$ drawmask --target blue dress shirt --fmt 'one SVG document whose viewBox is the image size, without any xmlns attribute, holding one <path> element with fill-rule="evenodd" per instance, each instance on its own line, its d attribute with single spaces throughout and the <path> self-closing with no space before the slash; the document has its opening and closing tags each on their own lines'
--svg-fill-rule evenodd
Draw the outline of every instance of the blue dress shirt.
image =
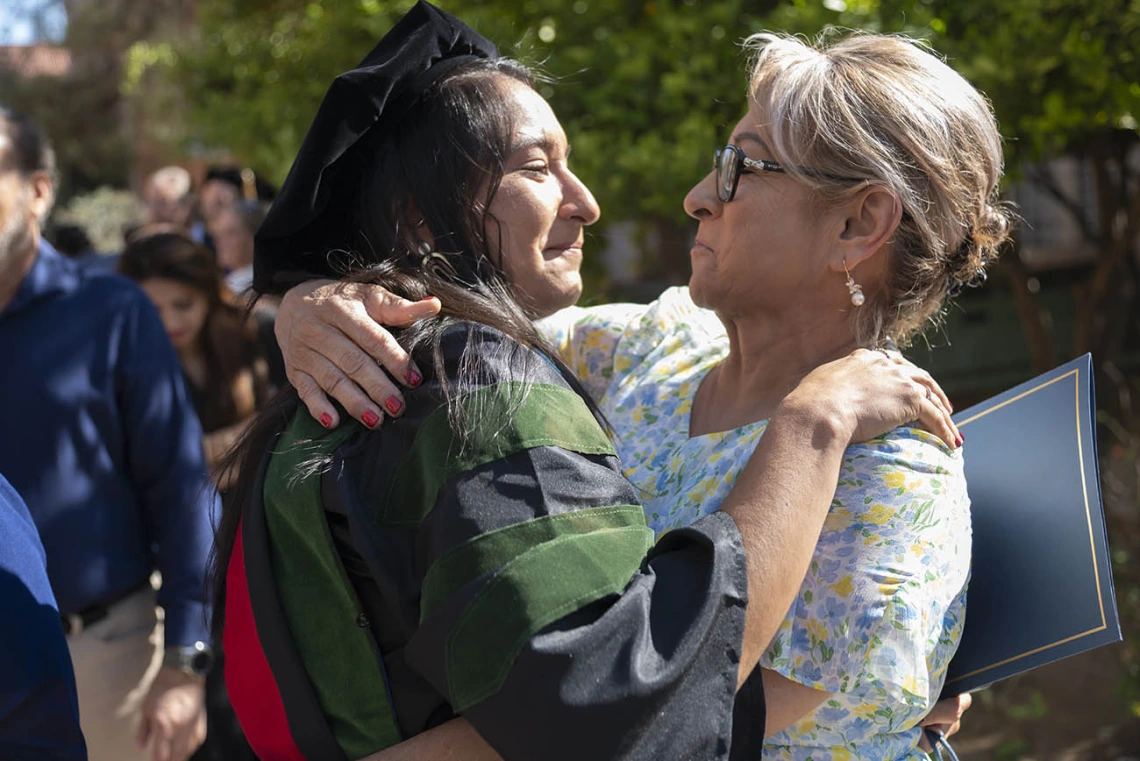
<svg viewBox="0 0 1140 761">
<path fill-rule="evenodd" d="M 57 608 L 47 576 L 45 554 L 31 517 L 24 503 L 5 478 L 0 474 L 0 612 L 0 717 L 0 757 L 9 761 L 37 760 L 81 761 L 87 758 L 84 740 L 80 729 L 78 705 L 74 675 Z"/>
<path fill-rule="evenodd" d="M 161 571 L 163 583 L 157 600 L 164 609 L 167 647 L 208 640 L 203 580 L 218 497 L 209 484 L 201 444 L 202 431 L 182 381 L 180 366 L 155 309 L 137 285 L 117 275 L 93 272 L 66 258 L 43 241 L 36 260 L 8 306 L 0 314 L 0 469 L 25 499 L 47 552 L 49 578 L 61 611 L 71 614 L 145 584 L 153 567 Z"/>
</svg>

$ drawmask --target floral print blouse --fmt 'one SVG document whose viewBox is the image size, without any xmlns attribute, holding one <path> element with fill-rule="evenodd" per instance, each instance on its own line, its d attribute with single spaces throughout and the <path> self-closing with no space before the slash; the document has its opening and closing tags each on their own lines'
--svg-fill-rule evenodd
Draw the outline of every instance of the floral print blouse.
<svg viewBox="0 0 1140 761">
<path fill-rule="evenodd" d="M 924 431 L 902 427 L 881 438 L 848 448 L 832 506 L 801 591 L 760 664 L 792 681 L 833 694 L 790 728 L 765 739 L 763 759 L 786 761 L 927 759 L 918 747 L 921 720 L 936 701 L 963 628 L 971 542 L 969 507 L 961 456 Z M 623 304 L 567 309 L 539 323 L 544 333 L 596 399 L 615 430 L 626 475 L 640 489 L 648 523 L 659 535 L 719 509 L 764 432 L 764 420 L 729 431 L 689 438 L 689 422 L 693 399 L 704 376 L 729 353 L 724 329 L 716 315 L 693 305 L 686 288 L 673 288 L 650 306 Z"/>
</svg>

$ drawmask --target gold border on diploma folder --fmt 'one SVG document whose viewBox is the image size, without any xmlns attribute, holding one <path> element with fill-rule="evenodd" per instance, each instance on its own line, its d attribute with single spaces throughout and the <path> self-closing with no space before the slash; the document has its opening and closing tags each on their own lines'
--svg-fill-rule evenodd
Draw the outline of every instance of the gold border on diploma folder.
<svg viewBox="0 0 1140 761">
<path fill-rule="evenodd" d="M 1063 375 L 1041 384 L 959 423 L 959 429 L 970 423 L 1049 386 L 1072 377 L 1074 379 L 1076 423 L 1079 462 L 1092 560 L 1101 619 L 1101 626 L 1031 650 L 947 681 L 947 685 L 985 672 L 1044 651 L 1105 630 L 1107 626 L 1099 576 L 1099 567 L 1093 531 L 1084 461 L 1080 419 L 1081 405 L 1079 389 L 1080 369 L 1078 368 Z"/>
</svg>

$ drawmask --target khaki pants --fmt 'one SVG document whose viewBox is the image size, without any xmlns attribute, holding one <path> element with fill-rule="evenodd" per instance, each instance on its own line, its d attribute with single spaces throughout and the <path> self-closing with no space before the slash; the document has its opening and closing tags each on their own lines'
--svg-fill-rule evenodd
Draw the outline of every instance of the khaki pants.
<svg viewBox="0 0 1140 761">
<path fill-rule="evenodd" d="M 106 618 L 67 638 L 77 684 L 81 727 L 85 737 L 90 761 L 142 761 L 148 758 L 147 752 L 136 749 L 135 741 L 141 705 L 162 661 L 162 625 L 157 618 L 154 592 L 149 586 L 110 607 Z"/>
</svg>

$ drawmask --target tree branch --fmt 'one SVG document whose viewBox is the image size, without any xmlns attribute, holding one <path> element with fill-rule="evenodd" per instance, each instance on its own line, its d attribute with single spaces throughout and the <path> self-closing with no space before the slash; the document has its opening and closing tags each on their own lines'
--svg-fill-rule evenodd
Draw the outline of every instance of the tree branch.
<svg viewBox="0 0 1140 761">
<path fill-rule="evenodd" d="M 1080 229 L 1085 238 L 1092 241 L 1103 247 L 1105 241 L 1095 228 L 1078 201 L 1068 195 L 1062 190 L 1051 170 L 1045 162 L 1030 167 L 1027 174 L 1037 183 L 1069 213 Z"/>
</svg>

